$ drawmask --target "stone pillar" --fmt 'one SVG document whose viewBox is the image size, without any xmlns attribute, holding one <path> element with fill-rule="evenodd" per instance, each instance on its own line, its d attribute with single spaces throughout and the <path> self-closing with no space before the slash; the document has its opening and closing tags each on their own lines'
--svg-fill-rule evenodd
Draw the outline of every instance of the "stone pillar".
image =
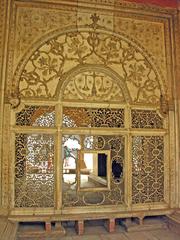
<svg viewBox="0 0 180 240">
<path fill-rule="evenodd" d="M 55 230 L 58 231 L 58 235 L 60 232 L 61 235 L 65 235 L 65 233 L 66 233 L 64 228 L 61 223 L 62 222 L 56 222 L 55 225 Z"/>
<path fill-rule="evenodd" d="M 137 224 L 142 225 L 143 225 L 144 216 L 143 218 L 143 216 L 139 216 L 135 221 Z"/>
<path fill-rule="evenodd" d="M 0 19 L 1 24 L 0 25 L 0 37 L 1 35 L 0 44 L 0 184 L 2 179 L 1 180 L 2 172 L 2 162 L 3 160 L 2 151 L 3 145 L 2 147 L 3 141 L 3 123 L 4 101 L 5 91 L 5 87 L 7 76 L 7 51 L 9 40 L 8 42 L 9 30 L 9 21 L 11 0 L 1 0 L 0 3 L 0 10 L 1 14 Z M 1 183 L 0 185 L 0 210 L 6 207 L 1 205 L 3 205 L 2 198 L 2 185 Z"/>
<path fill-rule="evenodd" d="M 180 87 L 180 49 L 179 42 L 178 39 L 176 44 L 178 47 L 178 52 L 177 56 L 178 54 L 177 63 L 177 70 L 175 71 L 179 71 L 177 73 L 177 79 L 176 79 L 178 83 L 177 91 L 178 99 L 178 114 L 179 112 L 178 117 L 178 134 L 179 132 L 178 138 L 179 140 L 180 139 L 180 96 L 179 97 Z M 178 151 L 179 155 L 178 160 L 179 160 L 178 167 L 179 172 L 178 173 L 178 184 L 179 182 L 178 191 L 178 204 L 179 202 L 178 206 L 180 209 L 180 140 L 179 141 L 179 146 Z M 177 37 L 179 40 L 180 36 L 180 3 L 178 0 L 178 37 Z"/>
<path fill-rule="evenodd" d="M 111 233 L 115 231 L 115 219 L 114 218 L 110 218 L 112 219 L 108 219 L 105 223 L 105 226 L 108 232 Z"/>
<path fill-rule="evenodd" d="M 82 220 L 78 220 L 77 222 L 76 220 L 75 228 L 78 235 L 83 235 L 84 231 L 84 221 Z"/>
<path fill-rule="evenodd" d="M 50 232 L 51 230 L 51 222 L 45 222 L 45 228 L 46 232 Z"/>
</svg>

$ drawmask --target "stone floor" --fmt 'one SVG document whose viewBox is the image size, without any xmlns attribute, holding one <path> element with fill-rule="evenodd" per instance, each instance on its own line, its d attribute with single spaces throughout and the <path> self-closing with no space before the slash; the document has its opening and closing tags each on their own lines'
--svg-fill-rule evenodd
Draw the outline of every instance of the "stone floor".
<svg viewBox="0 0 180 240">
<path fill-rule="evenodd" d="M 85 226 L 85 231 L 83 235 L 82 236 L 78 236 L 73 225 L 73 223 L 63 223 L 64 226 L 66 230 L 66 235 L 64 236 L 58 236 L 58 234 L 50 235 L 45 233 L 44 235 L 39 235 L 39 231 L 44 231 L 44 227 L 42 224 L 38 223 L 35 225 L 21 224 L 18 231 L 17 240 L 180 240 L 180 235 L 177 234 L 173 232 L 168 229 L 159 229 L 138 231 L 128 232 L 118 223 L 116 225 L 116 229 L 114 233 L 108 233 L 101 221 L 86 221 Z M 32 235 L 31 233 L 32 230 Z M 36 235 L 37 232 L 37 237 Z"/>
</svg>

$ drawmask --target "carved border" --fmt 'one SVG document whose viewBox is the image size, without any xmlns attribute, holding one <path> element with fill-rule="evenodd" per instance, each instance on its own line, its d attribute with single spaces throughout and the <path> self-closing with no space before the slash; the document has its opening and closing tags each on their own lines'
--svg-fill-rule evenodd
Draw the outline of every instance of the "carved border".
<svg viewBox="0 0 180 240">
<path fill-rule="evenodd" d="M 4 93 L 6 78 L 6 70 L 7 66 L 6 65 L 7 55 L 8 41 L 9 23 L 9 19 L 11 0 L 1 0 L 0 3 L 0 14 L 1 12 L 0 19 L 0 81 L 0 112 L 2 113 L 0 116 L 0 173 L 1 171 L 0 178 L 0 206 L 2 209 L 6 207 L 7 207 L 8 201 L 8 163 L 9 157 L 7 153 L 7 161 L 5 161 L 4 156 L 4 151 L 8 151 L 3 147 L 5 143 L 5 141 L 3 137 L 7 134 L 6 129 L 4 129 L 4 104 L 5 100 Z M 6 211 L 2 213 L 6 215 Z"/>
<path fill-rule="evenodd" d="M 109 8 L 112 12 L 112 8 L 114 9 L 121 8 L 124 10 L 128 10 L 143 11 L 147 11 L 147 12 L 151 11 L 157 14 L 166 13 L 171 14 L 169 13 L 173 13 L 177 10 L 176 9 L 168 7 L 162 7 L 157 5 L 140 3 L 134 2 L 129 2 L 122 0 L 75 0 L 77 1 L 71 0 L 34 0 L 30 2 L 28 2 L 24 0 L 15 0 L 15 3 L 24 5 L 33 6 L 37 5 L 40 6 L 51 7 L 51 9 L 53 4 L 55 6 L 62 5 L 74 7 L 81 7 L 88 6 L 88 8 L 92 8 L 95 6 L 98 8 Z"/>
<path fill-rule="evenodd" d="M 171 189 L 172 187 L 171 194 L 171 201 L 174 202 L 176 208 L 180 207 L 180 94 L 179 96 L 180 88 L 180 47 L 179 43 L 180 37 L 180 2 L 179 4 L 179 8 L 177 13 L 178 14 L 174 16 L 173 27 L 174 25 L 173 31 L 174 29 L 173 36 L 175 53 L 174 57 L 175 73 L 174 79 L 173 85 L 174 83 L 174 99 L 172 108 L 175 112 L 175 126 L 176 132 L 173 140 L 174 140 L 176 144 L 173 149 L 176 149 L 175 156 L 175 160 L 171 162 L 172 164 L 173 169 L 172 170 L 174 174 L 172 174 L 171 183 L 172 181 Z"/>
<path fill-rule="evenodd" d="M 127 103 L 131 103 L 131 97 L 128 90 L 120 76 L 115 71 L 111 69 L 107 66 L 105 67 L 101 65 L 85 64 L 84 65 L 78 66 L 70 70 L 58 85 L 57 89 L 56 91 L 60 93 L 60 98 L 62 98 L 62 96 L 64 89 L 69 81 L 69 80 L 73 79 L 74 76 L 85 71 L 95 71 L 106 74 L 108 76 L 110 76 L 122 90 L 122 92 Z M 57 92 L 56 95 L 57 97 Z"/>
<path fill-rule="evenodd" d="M 1 80 L 0 85 L 1 83 L 0 90 L 0 111 L 2 114 L 3 110 L 3 78 L 3 54 L 4 38 L 4 34 L 5 22 L 4 24 L 6 17 L 5 11 L 6 7 L 6 0 L 2 0 L 0 3 L 0 38 L 0 78 Z M 1 152 L 2 154 L 2 129 L 3 129 L 2 125 L 3 121 L 2 115 L 1 113 L 0 120 L 0 159 L 2 159 Z M 2 190 L 0 186 L 0 207 L 2 204 Z M 2 164 L 0 160 L 0 173 L 2 170 Z M 1 177 L 1 173 L 0 176 L 0 184 L 2 187 Z"/>
</svg>

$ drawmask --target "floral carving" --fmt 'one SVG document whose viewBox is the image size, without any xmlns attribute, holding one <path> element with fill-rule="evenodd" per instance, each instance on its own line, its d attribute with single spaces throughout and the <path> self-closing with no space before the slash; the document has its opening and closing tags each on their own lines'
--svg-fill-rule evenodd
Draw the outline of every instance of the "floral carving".
<svg viewBox="0 0 180 240">
<path fill-rule="evenodd" d="M 165 78 L 166 76 L 166 64 L 165 51 L 164 28 L 164 24 L 161 22 L 150 21 L 146 21 L 138 19 L 128 18 L 121 16 L 117 14 L 114 20 L 115 31 L 118 32 L 127 34 L 140 42 L 144 48 L 148 50 L 151 55 L 154 56 L 164 75 Z"/>
<path fill-rule="evenodd" d="M 95 28 L 94 30 L 74 32 L 64 34 L 50 40 L 37 50 L 31 57 L 25 67 L 20 79 L 19 89 L 22 97 L 30 97 L 28 96 L 49 98 L 50 97 L 56 97 L 59 93 L 56 89 L 67 73 L 75 67 L 81 66 L 85 64 L 90 64 L 93 66 L 97 64 L 108 67 L 116 72 L 121 80 L 121 84 L 131 93 L 131 97 L 134 103 L 150 103 L 155 104 L 159 101 L 160 93 L 159 77 L 143 54 L 131 43 L 123 37 L 116 37 L 110 34 L 105 33 L 101 33 Z M 93 96 L 97 96 L 101 89 L 98 90 L 92 83 L 92 87 L 88 86 L 91 80 L 82 80 L 82 76 L 77 76 L 77 80 L 73 80 L 68 86 L 65 94 L 66 98 L 71 95 L 79 95 L 77 98 L 83 99 L 82 94 L 88 94 L 87 87 L 91 88 Z M 111 88 L 109 84 L 109 93 L 103 92 L 107 95 L 111 96 L 111 93 L 116 92 L 115 95 L 122 99 L 121 91 L 117 92 L 117 85 L 111 84 Z M 84 81 L 84 88 L 79 85 Z M 105 85 L 101 87 L 105 90 Z M 81 91 L 78 94 L 77 91 Z M 102 97 L 102 94 L 98 96 Z M 109 98 L 106 96 L 108 101 Z"/>
<path fill-rule="evenodd" d="M 34 42 L 44 34 L 56 29 L 65 27 L 69 25 L 75 25 L 76 23 L 76 12 L 74 11 L 59 11 L 51 9 L 35 8 L 23 8 L 19 7 L 17 13 L 18 18 L 17 21 L 16 45 L 16 47 L 15 58 L 19 58 L 32 44 Z"/>
</svg>

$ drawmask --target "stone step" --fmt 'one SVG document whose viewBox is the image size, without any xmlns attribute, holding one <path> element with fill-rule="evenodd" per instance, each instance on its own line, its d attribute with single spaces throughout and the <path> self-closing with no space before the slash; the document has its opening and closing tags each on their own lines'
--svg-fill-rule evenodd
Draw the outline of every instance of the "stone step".
<svg viewBox="0 0 180 240">
<path fill-rule="evenodd" d="M 138 221 L 130 221 L 132 220 L 126 221 L 122 221 L 121 223 L 123 227 L 124 225 L 125 230 L 128 232 L 132 232 L 145 231 L 154 230 L 163 229 L 167 229 L 167 225 L 166 221 L 155 219 L 145 219 L 142 224 L 139 224 Z"/>
<path fill-rule="evenodd" d="M 49 239 L 53 238 L 60 237 L 64 236 L 64 232 L 63 234 L 62 231 L 54 230 L 50 232 L 42 231 L 35 230 L 33 231 L 18 232 L 17 235 L 18 239 L 38 238 L 41 239 L 49 238 Z"/>
<path fill-rule="evenodd" d="M 25 225 L 20 226 L 17 234 L 18 240 L 21 239 L 37 238 L 40 239 L 49 239 L 53 238 L 61 237 L 65 235 L 65 230 L 63 226 L 62 226 L 60 222 L 56 222 L 55 226 L 50 226 L 48 227 L 46 226 L 52 223 L 33 223 L 35 224 L 30 223 Z"/>
</svg>

